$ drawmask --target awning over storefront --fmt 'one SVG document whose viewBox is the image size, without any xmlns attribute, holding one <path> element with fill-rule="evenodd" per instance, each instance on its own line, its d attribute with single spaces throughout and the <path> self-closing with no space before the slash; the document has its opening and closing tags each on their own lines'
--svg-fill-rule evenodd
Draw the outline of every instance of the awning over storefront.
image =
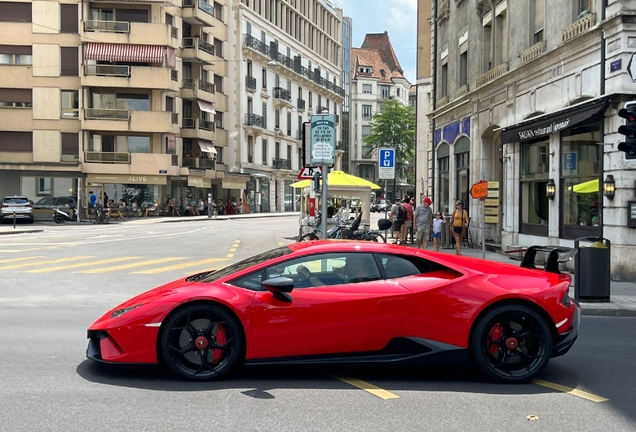
<svg viewBox="0 0 636 432">
<path fill-rule="evenodd" d="M 88 174 L 86 178 L 87 184 L 93 183 L 96 184 L 142 184 L 167 185 L 167 176 L 143 175 L 106 174 Z"/>
<path fill-rule="evenodd" d="M 188 187 L 205 188 L 210 188 L 211 186 L 211 179 L 203 177 L 197 176 L 188 176 Z"/>
<path fill-rule="evenodd" d="M 85 42 L 84 54 L 85 60 L 120 62 L 147 63 L 163 63 L 165 55 L 165 46 L 156 45 L 122 44 L 97 43 Z"/>
<path fill-rule="evenodd" d="M 228 177 L 222 179 L 222 188 L 225 189 L 234 189 L 241 190 L 246 189 L 246 179 L 230 178 L 226 178 Z"/>
<path fill-rule="evenodd" d="M 197 99 L 198 107 L 199 105 L 200 110 L 207 112 L 211 114 L 216 114 L 216 112 L 212 103 L 206 101 L 200 100 Z"/>
<path fill-rule="evenodd" d="M 212 155 L 216 156 L 217 154 L 217 150 L 216 150 L 212 141 L 198 139 L 198 144 L 202 152 L 210 153 Z"/>
<path fill-rule="evenodd" d="M 606 104 L 605 99 L 598 99 L 593 102 L 589 102 L 564 109 L 555 113 L 542 115 L 503 129 L 501 136 L 503 145 L 532 139 L 550 135 L 572 127 L 589 119 L 604 109 Z"/>
</svg>

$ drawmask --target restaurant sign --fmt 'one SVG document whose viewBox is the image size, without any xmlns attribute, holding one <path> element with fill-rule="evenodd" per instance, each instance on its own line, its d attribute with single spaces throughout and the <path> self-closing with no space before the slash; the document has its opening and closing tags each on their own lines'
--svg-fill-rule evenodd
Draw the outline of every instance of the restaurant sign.
<svg viewBox="0 0 636 432">
<path fill-rule="evenodd" d="M 141 175 L 104 174 L 88 174 L 86 179 L 87 183 L 106 184 L 144 184 L 165 185 L 167 182 L 167 176 Z"/>
</svg>

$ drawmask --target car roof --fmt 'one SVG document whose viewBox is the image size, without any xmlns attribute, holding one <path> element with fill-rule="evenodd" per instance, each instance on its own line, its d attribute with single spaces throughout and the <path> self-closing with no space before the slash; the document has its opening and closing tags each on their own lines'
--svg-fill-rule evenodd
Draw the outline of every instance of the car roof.
<svg viewBox="0 0 636 432">
<path fill-rule="evenodd" d="M 316 240 L 317 241 L 291 243 L 287 246 L 294 252 L 307 252 L 314 253 L 337 252 L 384 252 L 399 253 L 407 255 L 413 255 L 415 250 L 381 242 L 358 241 L 352 240 Z"/>
</svg>

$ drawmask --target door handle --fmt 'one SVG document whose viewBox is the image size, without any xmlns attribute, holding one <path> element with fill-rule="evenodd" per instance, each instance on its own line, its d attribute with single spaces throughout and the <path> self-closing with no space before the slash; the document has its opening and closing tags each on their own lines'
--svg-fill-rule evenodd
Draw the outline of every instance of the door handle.
<svg viewBox="0 0 636 432">
<path fill-rule="evenodd" d="M 399 297 L 395 298 L 378 300 L 378 305 L 381 306 L 385 306 L 398 304 L 405 303 L 406 299 L 405 297 Z"/>
</svg>

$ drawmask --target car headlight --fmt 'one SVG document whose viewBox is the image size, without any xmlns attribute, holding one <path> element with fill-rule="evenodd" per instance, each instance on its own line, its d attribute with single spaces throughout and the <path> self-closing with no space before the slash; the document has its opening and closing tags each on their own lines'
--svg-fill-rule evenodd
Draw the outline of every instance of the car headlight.
<svg viewBox="0 0 636 432">
<path fill-rule="evenodd" d="M 143 305 L 141 304 L 133 306 L 119 309 L 115 310 L 111 313 L 111 319 L 119 317 L 128 312 L 132 310 L 141 306 Z"/>
</svg>

